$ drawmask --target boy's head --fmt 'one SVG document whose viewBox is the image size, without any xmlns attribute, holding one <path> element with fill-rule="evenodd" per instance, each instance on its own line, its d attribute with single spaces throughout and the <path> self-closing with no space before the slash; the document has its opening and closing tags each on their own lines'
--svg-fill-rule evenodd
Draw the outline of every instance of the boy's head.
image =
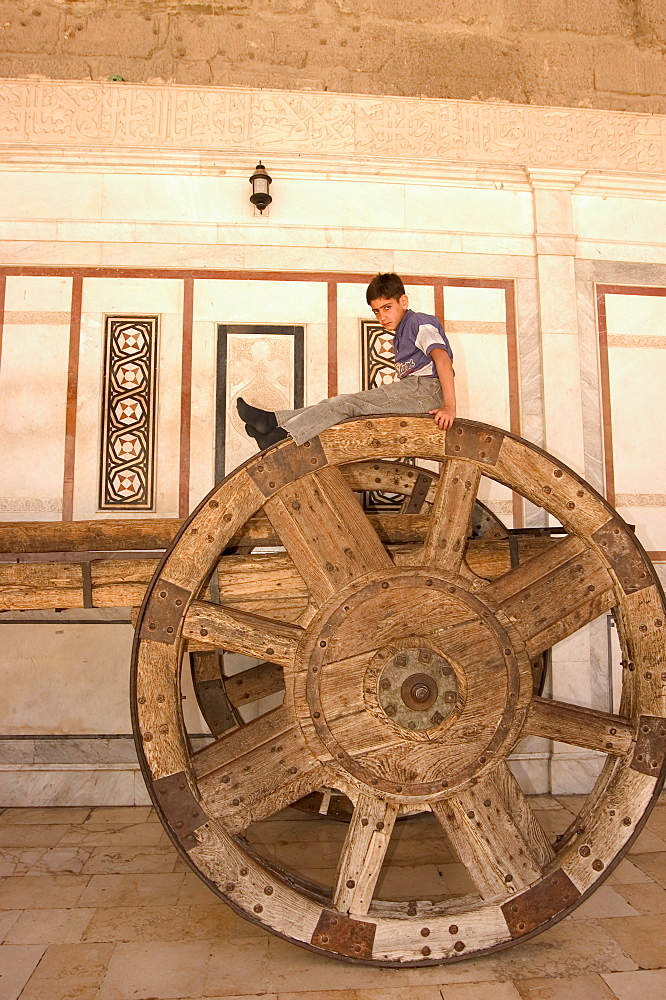
<svg viewBox="0 0 666 1000">
<path fill-rule="evenodd" d="M 378 320 L 385 329 L 395 331 L 408 309 L 408 298 L 405 292 L 404 284 L 398 275 L 394 273 L 379 273 L 369 284 L 366 293 L 366 300 Z"/>
</svg>

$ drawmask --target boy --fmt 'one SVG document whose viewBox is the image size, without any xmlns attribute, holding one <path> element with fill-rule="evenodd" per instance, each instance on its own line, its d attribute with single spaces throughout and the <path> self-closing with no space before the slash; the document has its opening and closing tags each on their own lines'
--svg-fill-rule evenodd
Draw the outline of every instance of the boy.
<svg viewBox="0 0 666 1000">
<path fill-rule="evenodd" d="M 308 407 L 274 412 L 253 407 L 238 397 L 237 408 L 248 435 L 254 438 L 262 450 L 290 435 L 299 446 L 347 417 L 391 413 L 429 412 L 442 430 L 449 428 L 455 417 L 455 396 L 451 349 L 442 327 L 436 317 L 411 311 L 402 281 L 396 273 L 377 274 L 366 290 L 366 300 L 383 329 L 394 332 L 394 351 L 398 380 L 393 383 L 352 394 L 338 395 Z"/>
</svg>

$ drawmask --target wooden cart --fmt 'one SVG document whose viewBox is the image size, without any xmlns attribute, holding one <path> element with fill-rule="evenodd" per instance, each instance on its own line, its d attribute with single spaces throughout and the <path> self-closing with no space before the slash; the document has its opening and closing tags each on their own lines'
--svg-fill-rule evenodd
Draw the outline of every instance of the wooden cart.
<svg viewBox="0 0 666 1000">
<path fill-rule="evenodd" d="M 619 861 L 638 832 L 661 788 L 666 752 L 666 605 L 654 569 L 630 528 L 593 489 L 553 457 L 507 432 L 461 419 L 443 434 L 428 416 L 388 416 L 344 422 L 303 446 L 283 442 L 251 459 L 212 491 L 180 531 L 155 574 L 138 617 L 133 663 L 132 704 L 139 757 L 152 799 L 175 844 L 209 887 L 243 916 L 304 947 L 347 960 L 398 966 L 450 962 L 512 945 L 549 927 L 589 895 Z M 351 804 L 351 815 L 331 891 L 257 854 L 246 839 L 250 827 L 320 789 L 333 790 Z M 624 666 L 620 711 L 614 715 L 542 697 L 535 668 L 544 651 L 611 609 L 617 622 Z M 571 828 L 552 845 L 506 761 L 510 752 L 526 734 L 550 738 L 605 755 L 602 772 Z M 398 817 L 430 812 L 472 878 L 474 893 L 404 901 L 379 898 L 374 890 Z M 482 475 L 503 484 L 551 514 L 564 528 L 562 535 L 513 536 L 511 546 L 475 502 Z M 205 748 L 194 751 L 181 715 L 181 668 L 189 652 L 201 699 L 215 737 Z M 387 487 L 406 496 L 403 514 L 366 515 L 354 491 Z M 219 657 L 222 650 L 256 657 L 261 663 L 233 679 L 219 676 Z M 239 706 L 284 690 L 282 704 L 243 724 L 236 713 Z M 408 456 L 441 462 L 439 476 L 395 462 Z M 249 550 L 258 543 L 284 547 L 258 554 Z M 93 604 L 98 585 L 93 572 L 87 593 Z"/>
</svg>

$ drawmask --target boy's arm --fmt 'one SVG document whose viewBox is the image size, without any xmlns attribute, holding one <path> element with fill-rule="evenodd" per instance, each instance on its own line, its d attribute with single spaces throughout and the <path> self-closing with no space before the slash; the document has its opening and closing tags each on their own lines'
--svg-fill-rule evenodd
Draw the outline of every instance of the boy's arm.
<svg viewBox="0 0 666 1000">
<path fill-rule="evenodd" d="M 440 429 L 445 430 L 451 426 L 455 418 L 456 412 L 456 403 L 454 381 L 454 373 L 451 360 L 447 352 L 442 348 L 433 348 L 430 354 L 439 378 L 442 390 L 443 404 L 441 408 L 429 411 Z"/>
</svg>

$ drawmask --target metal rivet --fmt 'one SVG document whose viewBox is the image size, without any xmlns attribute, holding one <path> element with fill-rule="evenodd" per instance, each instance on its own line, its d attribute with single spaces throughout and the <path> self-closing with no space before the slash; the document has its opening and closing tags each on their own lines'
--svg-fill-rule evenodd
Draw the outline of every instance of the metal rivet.
<svg viewBox="0 0 666 1000">
<path fill-rule="evenodd" d="M 573 510 L 575 507 L 575 503 L 571 501 L 569 501 L 566 506 L 567 506 L 568 509 Z"/>
<path fill-rule="evenodd" d="M 431 579 L 426 579 L 425 584 L 427 587 L 431 587 L 433 584 L 433 580 Z"/>
<path fill-rule="evenodd" d="M 260 904 L 255 904 L 253 908 L 255 913 L 261 913 L 263 910 L 263 906 Z"/>
<path fill-rule="evenodd" d="M 272 895 L 274 891 L 273 887 L 270 885 L 266 885 L 264 888 L 264 893 L 267 895 Z"/>
<path fill-rule="evenodd" d="M 459 929 L 457 925 L 453 924 L 449 926 L 449 933 L 453 935 L 457 934 Z"/>
<path fill-rule="evenodd" d="M 471 810 L 467 812 L 468 819 L 469 818 L 473 819 L 475 816 L 475 814 L 473 810 Z"/>
<path fill-rule="evenodd" d="M 623 825 L 627 826 L 631 826 L 632 821 L 630 817 L 626 816 L 622 820 Z"/>
<path fill-rule="evenodd" d="M 276 483 L 274 481 L 270 481 L 269 484 L 268 484 L 271 489 L 275 488 Z"/>
<path fill-rule="evenodd" d="M 292 509 L 297 510 L 301 509 L 300 508 L 300 503 L 297 501 L 293 501 L 291 507 L 292 505 Z"/>
<path fill-rule="evenodd" d="M 421 936 L 424 937 L 428 937 L 430 934 L 430 929 L 427 927 L 423 927 L 420 932 Z"/>
<path fill-rule="evenodd" d="M 377 821 L 376 826 L 376 830 L 379 831 L 383 830 L 385 825 L 383 821 Z"/>
<path fill-rule="evenodd" d="M 586 845 L 584 845 L 579 848 L 579 854 L 583 857 L 587 857 L 590 855 L 591 851 L 590 847 Z"/>
<path fill-rule="evenodd" d="M 491 800 L 489 799 L 485 799 L 483 803 L 484 806 L 486 807 L 490 807 L 491 805 Z"/>
<path fill-rule="evenodd" d="M 604 862 L 599 859 L 595 859 L 595 860 L 592 864 L 593 869 L 597 871 L 602 871 L 604 867 Z"/>
<path fill-rule="evenodd" d="M 430 955 L 431 954 L 431 950 L 428 946 L 424 946 L 421 950 L 421 954 L 426 957 Z"/>
<path fill-rule="evenodd" d="M 271 647 L 267 647 L 266 650 L 266 654 L 269 655 L 273 655 L 274 653 L 274 648 Z"/>
<path fill-rule="evenodd" d="M 288 770 L 290 774 L 296 774 L 298 769 L 294 766 L 293 766 L 288 769 Z"/>
<path fill-rule="evenodd" d="M 326 640 L 322 640 L 319 642 L 319 646 L 322 648 L 326 647 L 327 643 L 327 641 Z"/>
<path fill-rule="evenodd" d="M 389 585 L 390 584 L 386 581 L 383 581 L 382 584 L 382 589 L 388 589 Z"/>
<path fill-rule="evenodd" d="M 346 887 L 350 889 L 354 888 L 356 883 L 353 879 L 350 879 L 346 881 Z"/>
<path fill-rule="evenodd" d="M 240 799 L 238 798 L 234 798 L 232 801 L 232 805 L 237 806 L 240 804 Z"/>
<path fill-rule="evenodd" d="M 458 952 L 462 952 L 465 948 L 465 944 L 461 941 L 456 941 L 454 945 L 454 949 Z"/>
<path fill-rule="evenodd" d="M 229 522 L 232 520 L 232 516 L 230 513 L 226 513 L 223 518 L 225 522 Z"/>
<path fill-rule="evenodd" d="M 558 469 L 557 468 L 554 472 L 554 476 L 557 478 L 562 478 L 563 474 L 562 470 Z"/>
<path fill-rule="evenodd" d="M 150 732 L 148 732 L 144 734 L 144 739 L 147 743 L 148 742 L 152 741 L 154 735 Z"/>
<path fill-rule="evenodd" d="M 208 634 L 208 630 L 205 628 L 201 628 L 200 631 L 200 635 L 205 636 L 209 635 Z"/>
<path fill-rule="evenodd" d="M 312 714 L 315 719 L 319 719 L 321 714 L 320 712 L 316 711 Z"/>
<path fill-rule="evenodd" d="M 240 869 L 240 875 L 245 877 L 246 876 L 248 875 L 248 869 L 244 867 Z"/>
<path fill-rule="evenodd" d="M 513 880 L 513 876 L 511 873 L 507 873 L 504 877 L 504 881 L 507 883 L 511 883 Z"/>
<path fill-rule="evenodd" d="M 209 504 L 211 508 L 215 509 L 219 507 L 219 501 L 215 500 L 211 500 Z"/>
<path fill-rule="evenodd" d="M 146 700 L 145 697 L 142 696 L 138 698 L 139 705 L 140 704 L 145 704 Z"/>
<path fill-rule="evenodd" d="M 228 893 L 229 892 L 233 891 L 235 889 L 235 885 L 233 882 L 229 882 L 225 884 L 225 889 Z"/>
<path fill-rule="evenodd" d="M 367 826 L 369 821 L 368 818 L 364 817 L 361 820 L 361 825 L 363 826 Z"/>
</svg>

